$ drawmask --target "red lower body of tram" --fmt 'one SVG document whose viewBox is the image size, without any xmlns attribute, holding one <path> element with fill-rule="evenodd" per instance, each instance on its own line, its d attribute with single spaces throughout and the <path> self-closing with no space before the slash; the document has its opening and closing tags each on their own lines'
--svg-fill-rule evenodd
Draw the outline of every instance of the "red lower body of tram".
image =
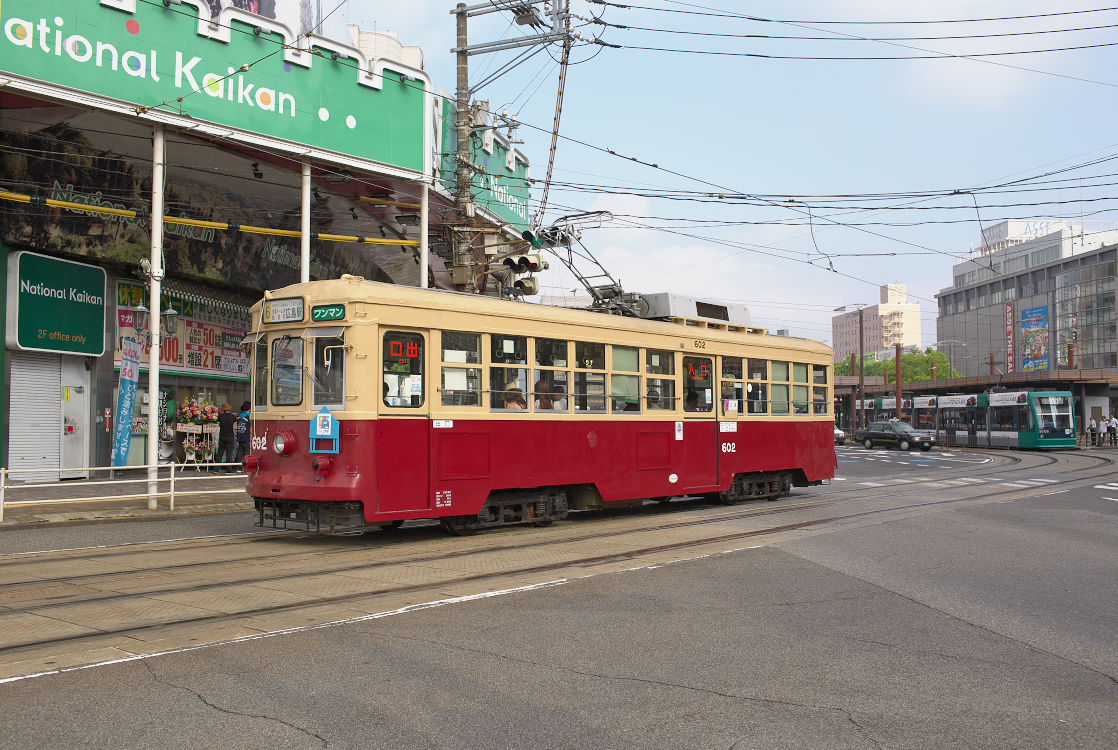
<svg viewBox="0 0 1118 750">
<path fill-rule="evenodd" d="M 736 422 L 695 419 L 682 421 L 598 421 L 432 420 L 415 417 L 341 421 L 336 453 L 311 452 L 308 422 L 259 420 L 254 426 L 254 450 L 245 463 L 249 473 L 247 492 L 257 501 L 258 525 L 333 533 L 356 533 L 368 526 L 396 524 L 408 519 L 439 518 L 448 530 L 458 533 L 513 523 L 547 523 L 566 516 L 568 509 L 588 509 L 671 496 L 713 494 L 724 502 L 786 495 L 792 486 L 815 485 L 833 476 L 837 465 L 831 421 Z M 282 454 L 273 448 L 276 434 L 284 434 Z"/>
</svg>

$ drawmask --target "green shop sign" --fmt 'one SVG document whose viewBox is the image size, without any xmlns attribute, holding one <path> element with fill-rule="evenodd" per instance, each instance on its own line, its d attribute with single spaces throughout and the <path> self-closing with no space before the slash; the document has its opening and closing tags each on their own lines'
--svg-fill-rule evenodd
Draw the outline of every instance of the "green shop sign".
<svg viewBox="0 0 1118 750">
<path fill-rule="evenodd" d="M 12 349 L 93 356 L 101 356 L 105 351 L 105 313 L 106 273 L 102 268 L 21 251 L 8 255 L 7 347 Z"/>
<path fill-rule="evenodd" d="M 430 149 L 426 146 L 430 81 L 424 73 L 395 63 L 367 59 L 358 49 L 313 35 L 309 44 L 280 22 L 228 7 L 212 18 L 207 0 L 1 0 L 0 73 L 14 77 L 7 87 L 244 142 L 393 175 L 408 176 L 428 173 Z"/>
</svg>

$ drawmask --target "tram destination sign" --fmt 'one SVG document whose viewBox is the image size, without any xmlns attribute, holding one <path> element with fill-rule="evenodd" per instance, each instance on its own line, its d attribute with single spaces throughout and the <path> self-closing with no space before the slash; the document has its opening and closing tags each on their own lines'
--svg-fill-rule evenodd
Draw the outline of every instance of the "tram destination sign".
<svg viewBox="0 0 1118 750">
<path fill-rule="evenodd" d="M 105 351 L 105 316 L 106 272 L 96 266 L 20 251 L 8 256 L 7 346 L 11 349 L 92 356 L 101 356 Z"/>
<path fill-rule="evenodd" d="M 302 322 L 304 319 L 304 298 L 300 297 L 287 298 L 265 299 L 262 316 L 264 324 Z"/>
</svg>

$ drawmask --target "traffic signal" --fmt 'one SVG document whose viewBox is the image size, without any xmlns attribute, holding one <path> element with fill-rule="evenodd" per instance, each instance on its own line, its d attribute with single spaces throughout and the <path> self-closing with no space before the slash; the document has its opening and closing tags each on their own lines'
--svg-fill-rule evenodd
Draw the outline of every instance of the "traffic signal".
<svg viewBox="0 0 1118 750">
<path fill-rule="evenodd" d="M 515 281 L 514 286 L 522 295 L 539 295 L 540 287 L 538 279 L 534 277 L 526 277 Z"/>
<path fill-rule="evenodd" d="M 530 273 L 549 268 L 547 263 L 540 254 L 522 254 L 507 257 L 502 261 L 506 266 L 515 273 Z"/>
<path fill-rule="evenodd" d="M 529 242 L 534 248 L 543 248 L 543 243 L 542 239 L 530 230 L 524 230 L 521 235 L 523 239 Z"/>
</svg>

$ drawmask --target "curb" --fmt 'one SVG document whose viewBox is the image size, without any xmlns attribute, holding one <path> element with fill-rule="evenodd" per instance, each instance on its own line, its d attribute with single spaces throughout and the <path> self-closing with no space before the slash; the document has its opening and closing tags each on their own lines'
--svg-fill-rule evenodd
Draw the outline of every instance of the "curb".
<svg viewBox="0 0 1118 750">
<path fill-rule="evenodd" d="M 97 510 L 90 509 L 75 511 L 29 513 L 22 518 L 7 520 L 0 524 L 0 531 L 19 528 L 41 527 L 47 524 L 74 524 L 108 522 L 146 521 L 161 520 L 186 516 L 227 514 L 247 512 L 255 510 L 253 501 L 238 501 L 240 502 L 202 505 L 188 505 L 171 510 L 162 507 L 150 512 L 145 508 L 120 508 Z M 14 515 L 9 511 L 8 516 Z"/>
</svg>

